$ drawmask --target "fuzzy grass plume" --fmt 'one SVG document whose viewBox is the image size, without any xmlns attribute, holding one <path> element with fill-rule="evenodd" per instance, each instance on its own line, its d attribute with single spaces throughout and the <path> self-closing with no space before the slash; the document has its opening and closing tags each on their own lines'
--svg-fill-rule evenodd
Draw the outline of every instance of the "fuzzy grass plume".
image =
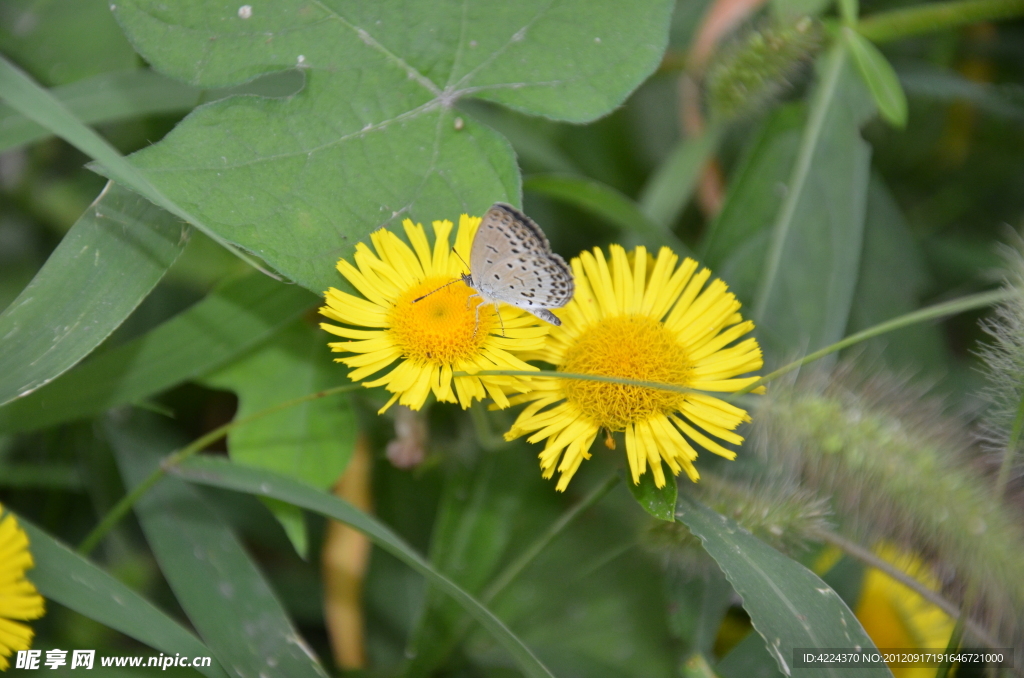
<svg viewBox="0 0 1024 678">
<path fill-rule="evenodd" d="M 736 479 L 705 475 L 698 484 L 688 488 L 699 500 L 718 512 L 733 519 L 740 525 L 777 549 L 786 553 L 797 554 L 806 550 L 819 531 L 830 527 L 827 502 L 790 482 L 778 478 Z M 685 566 L 702 566 L 712 563 L 699 541 L 682 522 L 654 521 L 642 537 L 643 542 L 654 550 L 668 552 Z"/>
<path fill-rule="evenodd" d="M 769 25 L 749 33 L 730 47 L 721 51 L 709 66 L 705 79 L 706 100 L 712 118 L 729 120 L 762 107 L 785 90 L 802 67 L 811 60 L 822 44 L 821 24 L 809 17 L 803 17 L 793 23 L 785 25 Z"/>
<path fill-rule="evenodd" d="M 1014 247 L 1007 247 L 1004 251 L 1006 266 L 1004 286 L 1012 292 L 1010 299 L 997 307 L 991 318 L 982 322 L 982 328 L 993 340 L 978 352 L 984 364 L 984 372 L 988 385 L 980 394 L 988 405 L 982 420 L 982 438 L 984 447 L 999 456 L 999 470 L 996 484 L 997 492 L 1001 495 L 1010 479 L 1019 475 L 1020 466 L 1018 456 L 1022 431 L 1024 427 L 1024 255 L 1024 241 L 1017 235 Z"/>
<path fill-rule="evenodd" d="M 1019 621 L 1024 613 L 1024 579 L 1019 575 L 1024 558 L 1024 532 L 1019 521 L 993 491 L 992 482 L 969 465 L 965 452 L 970 448 L 963 423 L 945 413 L 922 392 L 882 376 L 858 381 L 844 368 L 789 388 L 775 388 L 759 411 L 757 438 L 774 463 L 785 465 L 800 483 L 823 497 L 832 497 L 835 514 L 842 520 L 843 527 L 869 543 L 886 539 L 932 559 L 949 595 L 959 597 L 965 583 L 974 584 L 985 613 L 978 621 L 1004 637 L 1020 632 Z"/>
</svg>

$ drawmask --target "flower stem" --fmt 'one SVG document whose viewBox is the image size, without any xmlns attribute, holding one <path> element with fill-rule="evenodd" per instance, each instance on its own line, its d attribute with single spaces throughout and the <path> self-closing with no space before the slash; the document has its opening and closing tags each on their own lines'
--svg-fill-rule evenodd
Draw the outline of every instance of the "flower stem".
<svg viewBox="0 0 1024 678">
<path fill-rule="evenodd" d="M 254 413 L 250 416 L 227 423 L 205 434 L 188 445 L 166 457 L 154 471 L 120 500 L 82 541 L 77 550 L 80 555 L 86 555 L 94 549 L 111 528 L 115 526 L 143 495 L 147 492 L 171 469 L 238 427 L 252 422 L 274 413 L 317 399 L 360 389 L 361 384 L 349 384 L 324 390 L 277 404 Z"/>
<path fill-rule="evenodd" d="M 766 375 L 759 380 L 737 391 L 734 395 L 739 396 L 750 392 L 759 386 L 766 384 L 813 361 L 871 338 L 915 324 L 1003 302 L 1009 299 L 1013 293 L 1004 289 L 976 294 L 933 305 L 889 320 L 856 333 L 788 364 Z"/>
<path fill-rule="evenodd" d="M 858 544 L 828 530 L 819 529 L 811 532 L 810 536 L 837 547 L 850 556 L 871 567 L 876 568 L 913 591 L 951 617 L 959 619 L 962 615 L 960 609 L 953 603 L 938 593 L 925 586 L 915 578 Z M 965 625 L 977 639 L 992 648 L 999 647 L 1001 643 L 970 619 L 965 619 Z"/>
<path fill-rule="evenodd" d="M 883 322 L 854 334 L 788 364 L 728 395 L 727 400 L 749 393 L 760 386 L 768 383 L 811 362 L 869 339 L 922 322 L 934 320 L 963 312 L 1004 302 L 1012 296 L 1012 291 L 1001 289 L 967 296 L 933 305 Z M 658 389 L 684 393 L 706 393 L 700 390 L 672 384 L 645 381 L 600 375 L 569 373 L 551 370 L 522 371 L 518 370 L 486 370 L 472 373 L 454 372 L 454 377 L 471 376 L 508 376 L 539 377 L 595 381 Z M 1024 431 L 1024 419 L 1022 419 L 1018 439 Z"/>
<path fill-rule="evenodd" d="M 1000 498 L 1004 493 L 1017 451 L 1019 447 L 1024 426 L 1024 396 L 1018 404 L 1017 412 L 1012 426 L 996 481 L 996 497 Z"/>
<path fill-rule="evenodd" d="M 1024 16 L 1024 0 L 957 0 L 949 2 L 934 2 L 872 15 L 860 21 L 856 27 L 857 33 L 874 42 L 885 42 L 980 22 Z"/>
</svg>

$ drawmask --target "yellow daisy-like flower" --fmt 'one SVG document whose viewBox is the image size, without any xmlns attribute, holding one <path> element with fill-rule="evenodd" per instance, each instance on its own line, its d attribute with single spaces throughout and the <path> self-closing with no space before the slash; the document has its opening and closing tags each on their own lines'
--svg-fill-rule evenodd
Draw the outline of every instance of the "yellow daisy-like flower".
<svg viewBox="0 0 1024 678">
<path fill-rule="evenodd" d="M 25 576 L 25 571 L 35 565 L 28 549 L 29 543 L 26 533 L 20 528 L 13 515 L 7 514 L 0 518 L 0 671 L 9 668 L 9 658 L 16 650 L 29 650 L 34 632 L 28 625 L 19 622 L 40 618 L 44 613 L 44 602 L 34 586 Z M 4 510 L 0 505 L 0 516 Z"/>
<path fill-rule="evenodd" d="M 407 219 L 402 224 L 411 246 L 390 230 L 380 229 L 369 235 L 375 251 L 362 242 L 356 246 L 353 265 L 344 259 L 337 262 L 338 271 L 366 298 L 361 298 L 332 288 L 325 293 L 327 306 L 320 308 L 321 314 L 345 326 L 322 323 L 321 328 L 346 340 L 329 344 L 334 352 L 353 354 L 336 360 L 353 368 L 348 377 L 359 382 L 399 361 L 398 365 L 382 376 L 363 384 L 368 387 L 383 386 L 394 395 L 380 412 L 396 401 L 418 411 L 432 391 L 439 402 L 457 402 L 464 408 L 489 395 L 499 407 L 508 407 L 507 391 L 525 392 L 529 385 L 514 376 L 452 376 L 455 371 L 474 373 L 485 370 L 535 370 L 513 353 L 541 349 L 547 331 L 529 314 L 504 304 L 499 315 L 492 304 L 482 306 L 472 289 L 461 281 L 480 218 L 461 215 L 453 253 L 448 241 L 453 225 L 450 221 L 433 221 L 434 245 L 432 249 L 422 226 Z"/>
<path fill-rule="evenodd" d="M 678 255 L 663 247 L 655 260 L 640 246 L 631 256 L 620 246 L 612 245 L 610 266 L 600 248 L 572 260 L 576 291 L 574 299 L 557 313 L 563 325 L 552 329 L 542 351 L 529 355 L 555 365 L 559 371 L 671 384 L 699 391 L 734 392 L 752 383 L 757 377 L 736 378 L 763 366 L 761 351 L 754 338 L 728 346 L 753 329 L 752 321 L 741 321 L 740 304 L 721 280 L 708 281 L 711 273 L 688 258 L 677 267 Z M 733 429 L 750 418 L 745 411 L 710 395 L 583 380 L 533 378 L 533 392 L 513 397 L 512 403 L 530 402 L 505 437 L 510 440 L 531 432 L 529 442 L 548 441 L 539 458 L 544 477 L 551 478 L 556 469 L 561 473 L 556 489 L 563 492 L 582 461 L 590 457 L 589 449 L 600 430 L 625 433 L 626 452 L 634 484 L 650 465 L 657 487 L 667 483 L 661 464 L 663 460 L 675 475 L 684 470 L 694 482 L 700 476 L 692 464 L 698 454 L 689 441 L 731 460 L 736 455 L 708 436 L 738 444 L 743 440 Z"/>
<path fill-rule="evenodd" d="M 954 629 L 955 621 L 941 609 L 917 593 L 878 569 L 872 568 L 866 572 L 855 614 L 878 648 L 904 648 L 933 649 L 946 647 Z M 941 584 L 927 565 L 916 555 L 904 551 L 889 543 L 882 543 L 875 547 L 875 554 L 933 590 L 939 590 Z M 895 678 L 929 678 L 935 674 L 934 668 L 895 665 L 889 665 Z"/>
</svg>

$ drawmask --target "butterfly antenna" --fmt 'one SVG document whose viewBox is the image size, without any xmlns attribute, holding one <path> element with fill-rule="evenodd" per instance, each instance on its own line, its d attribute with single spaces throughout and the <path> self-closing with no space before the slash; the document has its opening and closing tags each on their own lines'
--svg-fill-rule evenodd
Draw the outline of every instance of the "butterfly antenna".
<svg viewBox="0 0 1024 678">
<path fill-rule="evenodd" d="M 460 282 L 464 282 L 466 277 L 464 274 L 463 277 L 452 281 L 435 289 L 430 292 L 415 299 L 414 299 L 412 303 L 415 303 L 453 284 Z"/>
<path fill-rule="evenodd" d="M 458 251 L 453 247 L 451 251 L 460 259 L 467 269 L 471 269 L 469 265 L 464 258 L 462 258 Z M 465 273 L 464 276 L 465 278 Z"/>
</svg>

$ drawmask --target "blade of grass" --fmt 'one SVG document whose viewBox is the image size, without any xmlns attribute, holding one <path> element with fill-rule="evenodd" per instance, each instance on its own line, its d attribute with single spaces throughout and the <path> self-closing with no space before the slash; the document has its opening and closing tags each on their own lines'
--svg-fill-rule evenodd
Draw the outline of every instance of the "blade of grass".
<svg viewBox="0 0 1024 678">
<path fill-rule="evenodd" d="M 187 240 L 188 228 L 175 218 L 129 190 L 110 183 L 96 201 L 74 225 L 30 283 L 0 316 L 0 335 L 3 339 L 3 348 L 0 352 L 0 405 L 24 396 L 56 378 L 80 361 L 113 332 L 150 292 L 182 251 Z"/>
<path fill-rule="evenodd" d="M 175 597 L 213 656 L 235 675 L 271 678 L 326 678 L 326 674 L 314 652 L 307 647 L 280 600 L 232 528 L 196 486 L 168 477 L 138 502 L 134 510 L 150 548 Z M 119 411 L 103 419 L 103 428 L 127 487 L 143 480 L 179 442 L 183 434 L 162 417 L 138 411 Z"/>
<path fill-rule="evenodd" d="M 166 196 L 149 181 L 147 177 L 130 163 L 110 144 L 78 119 L 51 93 L 5 58 L 0 55 L 0 98 L 18 112 L 59 136 L 99 163 L 108 177 L 142 195 L 155 204 L 194 226 L 247 263 L 275 278 L 253 259 L 222 238 L 189 212 Z"/>
<path fill-rule="evenodd" d="M 198 303 L 139 338 L 97 356 L 30 394 L 0 408 L 0 432 L 8 433 L 29 431 L 98 414 L 114 406 L 138 402 L 187 380 L 200 376 L 252 348 L 309 308 L 316 298 L 300 286 L 282 284 L 252 273 L 223 284 Z"/>
<path fill-rule="evenodd" d="M 377 545 L 393 555 L 427 578 L 431 584 L 451 596 L 471 614 L 512 656 L 526 676 L 552 678 L 551 674 L 524 643 L 500 620 L 477 600 L 439 572 L 424 558 L 387 526 L 343 500 L 296 481 L 265 470 L 242 466 L 210 458 L 194 458 L 173 468 L 175 475 L 195 483 L 238 491 L 279 500 L 342 522 L 365 534 Z"/>
<path fill-rule="evenodd" d="M 173 80 L 148 69 L 141 69 L 133 71 L 106 73 L 52 89 L 51 94 L 66 107 L 69 112 L 88 125 L 156 114 L 183 113 L 189 111 L 199 103 L 203 90 Z M 0 106 L 0 152 L 36 141 L 51 135 L 51 131 L 6 106 Z"/>
<path fill-rule="evenodd" d="M 169 655 L 211 656 L 209 649 L 187 629 L 137 593 L 39 528 L 19 516 L 18 521 L 28 534 L 35 565 L 28 575 L 43 596 Z M 226 678 L 227 674 L 216 663 L 211 666 L 198 669 L 209 678 Z"/>
</svg>

